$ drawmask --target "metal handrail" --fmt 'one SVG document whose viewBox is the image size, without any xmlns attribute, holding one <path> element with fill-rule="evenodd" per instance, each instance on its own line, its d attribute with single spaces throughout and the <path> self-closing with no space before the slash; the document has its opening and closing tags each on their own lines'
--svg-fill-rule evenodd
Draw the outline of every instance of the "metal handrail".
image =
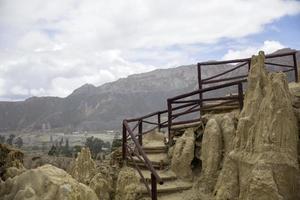
<svg viewBox="0 0 300 200">
<path fill-rule="evenodd" d="M 195 122 L 202 120 L 200 112 L 204 109 L 215 107 L 222 105 L 224 105 L 238 101 L 240 109 L 243 107 L 243 83 L 247 81 L 246 76 L 249 74 L 234 76 L 229 78 L 215 79 L 216 78 L 225 75 L 248 64 L 248 71 L 249 73 L 251 62 L 251 58 L 246 58 L 244 59 L 239 59 L 223 61 L 203 62 L 197 64 L 198 74 L 198 81 L 199 89 L 194 91 L 176 96 L 168 99 L 167 101 L 168 105 L 168 109 L 155 112 L 145 115 L 141 117 L 123 120 L 123 141 L 122 152 L 123 160 L 125 160 L 129 157 L 131 158 L 143 181 L 152 199 L 153 200 L 157 200 L 157 183 L 164 184 L 161 178 L 157 173 L 144 151 L 142 147 L 142 135 L 152 131 L 157 128 L 159 129 L 168 127 L 169 144 L 172 144 L 171 126 Z M 232 63 L 241 63 L 226 71 L 204 79 L 201 76 L 201 66 L 206 65 L 212 65 L 229 64 Z M 295 77 L 295 81 L 298 82 L 298 72 L 296 56 L 296 51 L 292 51 L 287 53 L 265 55 L 265 59 L 287 56 L 292 56 L 294 65 L 293 66 L 270 62 L 264 62 L 268 65 L 291 68 L 282 72 L 294 71 Z M 238 85 L 238 95 L 226 97 L 203 98 L 203 93 L 227 87 L 233 86 Z M 136 155 L 141 161 L 143 160 L 145 165 L 151 173 L 151 191 L 145 179 L 138 166 L 134 160 L 132 154 Z M 190 120 L 173 122 L 171 121 L 181 116 L 194 112 L 199 112 L 200 116 L 199 118 Z M 134 152 L 127 144 L 127 140 L 132 140 L 135 146 L 138 151 L 139 155 Z M 203 102 L 208 101 L 217 101 L 220 100 L 224 100 L 218 104 L 207 106 L 203 106 Z M 154 125 L 157 125 L 153 128 L 143 132 L 143 123 Z M 219 85 L 203 88 L 202 88 L 203 84 L 219 83 Z M 187 100 L 181 100 L 195 95 L 199 95 L 199 99 Z M 173 111 L 191 107 L 193 107 L 188 109 L 187 110 L 176 114 L 172 114 Z M 167 113 L 168 117 L 166 121 L 161 122 L 161 115 Z M 157 122 L 152 122 L 144 119 L 157 116 Z M 129 125 L 133 121 L 138 123 L 131 129 Z M 133 134 L 136 128 L 138 128 L 138 135 Z M 184 104 L 173 107 L 172 104 Z M 131 153 L 127 154 L 127 149 Z M 199 106 L 199 109 L 195 109 Z M 127 137 L 127 131 L 129 134 Z M 240 80 L 234 81 L 236 79 Z"/>
</svg>

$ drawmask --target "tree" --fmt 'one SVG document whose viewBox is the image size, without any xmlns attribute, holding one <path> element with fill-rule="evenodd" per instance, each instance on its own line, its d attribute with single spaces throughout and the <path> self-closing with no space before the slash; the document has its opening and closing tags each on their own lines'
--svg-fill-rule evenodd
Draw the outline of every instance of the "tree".
<svg viewBox="0 0 300 200">
<path fill-rule="evenodd" d="M 50 135 L 50 143 L 53 144 L 53 137 L 54 136 Z"/>
<path fill-rule="evenodd" d="M 14 134 L 10 134 L 8 139 L 7 140 L 7 144 L 12 145 L 13 143 L 13 141 L 16 136 Z"/>
<path fill-rule="evenodd" d="M 91 152 L 93 158 L 96 158 L 97 154 L 101 152 L 102 151 L 102 147 L 104 147 L 104 141 L 98 138 L 94 138 L 92 135 L 92 137 L 88 137 L 86 140 L 85 146 L 89 148 Z"/>
<path fill-rule="evenodd" d="M 56 146 L 52 145 L 52 146 L 48 153 L 49 156 L 53 156 L 56 155 L 57 157 L 58 153 Z"/>
<path fill-rule="evenodd" d="M 62 146 L 64 141 L 63 137 L 62 137 L 59 143 L 60 148 Z"/>
<path fill-rule="evenodd" d="M 78 145 L 74 145 L 76 146 L 73 146 L 73 152 L 75 156 L 76 158 L 78 154 L 81 150 L 82 146 Z"/>
<path fill-rule="evenodd" d="M 21 148 L 23 145 L 23 141 L 21 137 L 17 137 L 14 144 L 19 148 Z"/>
<path fill-rule="evenodd" d="M 5 143 L 5 138 L 6 140 L 5 136 L 0 135 L 0 143 Z"/>
<path fill-rule="evenodd" d="M 69 141 L 67 138 L 65 141 L 65 146 L 63 148 L 62 152 L 64 156 L 68 156 L 68 157 L 72 156 L 72 153 L 69 146 Z"/>
<path fill-rule="evenodd" d="M 115 151 L 117 149 L 122 146 L 122 139 L 114 138 L 111 146 L 111 151 Z"/>
</svg>

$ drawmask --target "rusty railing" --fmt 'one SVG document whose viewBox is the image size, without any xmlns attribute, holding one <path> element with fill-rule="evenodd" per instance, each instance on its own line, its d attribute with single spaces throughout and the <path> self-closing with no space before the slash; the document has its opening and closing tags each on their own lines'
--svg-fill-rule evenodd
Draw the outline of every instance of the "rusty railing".
<svg viewBox="0 0 300 200">
<path fill-rule="evenodd" d="M 131 160 L 138 172 L 149 194 L 153 200 L 157 200 L 157 183 L 163 184 L 163 182 L 145 153 L 142 147 L 143 143 L 143 135 L 148 133 L 156 129 L 168 128 L 168 141 L 171 145 L 173 141 L 173 136 L 171 133 L 172 126 L 196 122 L 201 121 L 201 112 L 206 109 L 233 104 L 238 105 L 240 109 L 243 107 L 243 93 L 244 87 L 243 83 L 247 82 L 246 76 L 247 78 L 251 64 L 251 58 L 246 58 L 242 59 L 212 62 L 203 62 L 197 64 L 198 74 L 198 85 L 199 89 L 188 93 L 176 96 L 167 100 L 168 109 L 166 110 L 159 111 L 137 118 L 123 120 L 123 133 L 122 156 L 124 161 Z M 290 72 L 294 72 L 294 78 L 295 82 L 298 82 L 298 73 L 296 55 L 296 50 L 286 53 L 266 55 L 265 65 L 278 67 L 289 68 L 288 70 L 279 70 L 286 73 Z M 226 67 L 232 67 L 230 69 L 207 78 L 202 78 L 202 67 L 207 66 L 213 66 L 223 65 L 226 64 Z M 218 97 L 210 97 L 204 98 L 203 94 L 215 90 L 237 86 L 237 93 L 229 96 L 225 95 Z M 150 188 L 135 159 L 134 156 L 150 171 L 151 175 L 151 188 Z M 292 64 L 280 63 L 276 63 L 276 58 L 280 57 L 292 57 Z M 178 120 L 178 118 L 190 114 L 194 114 L 193 119 Z M 245 74 L 234 73 L 236 70 L 244 68 Z M 204 102 L 218 102 L 212 105 L 204 104 Z M 227 76 L 231 73 L 230 77 L 221 77 L 227 75 Z M 205 87 L 203 86 L 212 84 L 212 86 Z M 163 118 L 168 118 L 163 122 Z M 161 116 L 167 114 L 166 117 Z M 148 128 L 148 130 L 143 129 Z"/>
<path fill-rule="evenodd" d="M 227 83 L 220 85 L 210 87 L 197 90 L 171 98 L 167 99 L 168 109 L 168 130 L 169 134 L 168 135 L 170 143 L 172 144 L 173 136 L 171 133 L 172 126 L 191 123 L 195 122 L 199 122 L 201 119 L 201 111 L 205 109 L 221 106 L 237 102 L 241 110 L 243 106 L 243 96 L 244 98 L 243 89 L 243 82 L 246 82 L 246 79 L 236 81 Z M 207 92 L 232 86 L 237 86 L 237 95 L 228 96 L 222 97 L 204 98 L 200 99 L 199 96 Z M 180 116 L 187 115 L 192 113 L 197 113 L 198 117 L 193 119 L 177 121 L 176 123 L 172 121 Z M 203 106 L 203 102 L 210 102 L 213 101 L 221 101 L 220 103 L 212 105 Z M 189 99 L 194 96 L 198 97 L 195 99 Z M 175 107 L 172 105 L 180 105 Z M 176 109 L 177 113 L 173 113 Z M 183 111 L 183 109 L 187 109 Z"/>
<path fill-rule="evenodd" d="M 167 112 L 167 110 L 163 110 L 165 111 L 160 111 L 153 113 L 134 119 L 128 119 L 123 120 L 122 155 L 124 161 L 129 160 L 133 163 L 141 178 L 152 200 L 157 200 L 157 183 L 163 184 L 163 182 L 159 175 L 158 175 L 151 162 L 146 155 L 142 147 L 143 141 L 143 135 L 152 131 L 156 129 L 160 130 L 162 126 L 167 124 L 167 121 L 161 122 L 161 116 Z M 149 186 L 140 168 L 137 163 L 138 162 L 134 159 L 134 155 L 140 162 L 142 162 L 146 168 L 150 171 L 151 175 L 151 189 Z M 156 125 L 149 130 L 143 131 L 143 124 Z M 156 116 L 157 122 L 155 122 L 145 119 L 150 119 Z M 133 127 L 130 127 L 130 124 L 133 124 Z"/>
</svg>

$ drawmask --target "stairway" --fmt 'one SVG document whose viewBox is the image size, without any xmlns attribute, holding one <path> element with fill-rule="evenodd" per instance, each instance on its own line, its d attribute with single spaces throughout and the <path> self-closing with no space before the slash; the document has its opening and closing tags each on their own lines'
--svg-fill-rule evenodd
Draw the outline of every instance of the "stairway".
<svg viewBox="0 0 300 200">
<path fill-rule="evenodd" d="M 191 189 L 192 183 L 184 180 L 180 180 L 170 169 L 170 162 L 167 155 L 168 147 L 164 143 L 164 134 L 156 131 L 151 133 L 146 134 L 143 139 L 143 145 L 142 147 L 147 156 L 158 174 L 162 179 L 164 183 L 163 185 L 157 184 L 157 191 L 159 200 L 175 200 L 184 199 L 182 192 L 186 190 Z M 150 171 L 145 167 L 144 163 L 137 158 L 133 157 L 139 167 L 147 182 L 151 189 L 151 178 Z M 138 191 L 140 194 L 140 199 L 145 200 L 151 200 L 148 192 L 137 170 L 136 169 L 136 174 L 140 179 L 141 184 L 140 185 Z M 127 164 L 135 169 L 135 166 L 133 162 L 129 160 Z"/>
</svg>

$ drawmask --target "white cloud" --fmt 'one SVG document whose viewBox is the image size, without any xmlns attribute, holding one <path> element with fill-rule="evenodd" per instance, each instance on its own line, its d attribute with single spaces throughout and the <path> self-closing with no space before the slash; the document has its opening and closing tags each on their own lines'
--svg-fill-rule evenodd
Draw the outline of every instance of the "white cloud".
<svg viewBox="0 0 300 200">
<path fill-rule="evenodd" d="M 188 64 L 194 61 L 183 50 L 179 51 L 174 50 L 172 46 L 205 43 L 215 43 L 224 38 L 239 38 L 262 31 L 265 25 L 284 16 L 300 13 L 300 2 L 289 0 L 259 0 L 255 1 L 233 0 L 222 1 L 218 0 L 191 0 L 187 1 L 173 0 L 152 1 L 148 0 L 129 0 L 125 1 L 117 0 L 106 1 L 102 0 L 53 0 L 49 1 L 29 0 L 24 1 L 16 0 L 0 0 L 0 79 L 3 80 L 0 98 L 6 98 L 18 95 L 24 97 L 32 95 L 45 95 L 66 96 L 74 89 L 87 82 L 98 85 L 135 73 L 145 72 L 160 67 Z M 236 55 L 238 50 L 231 50 L 228 55 Z M 274 46 L 270 40 L 271 44 L 266 44 L 271 50 Z M 19 85 L 28 93 L 18 89 Z M 252 52 L 254 50 L 250 49 L 246 51 Z M 16 87 L 16 90 L 9 89 Z"/>
<path fill-rule="evenodd" d="M 272 41 L 266 40 L 268 41 L 264 41 L 264 42 L 261 46 L 249 47 L 245 47 L 244 49 L 234 50 L 230 49 L 223 57 L 224 60 L 229 60 L 234 59 L 251 57 L 252 55 L 256 54 L 260 51 L 264 51 L 267 54 L 273 53 L 274 52 L 285 47 L 284 45 L 277 41 Z"/>
</svg>

